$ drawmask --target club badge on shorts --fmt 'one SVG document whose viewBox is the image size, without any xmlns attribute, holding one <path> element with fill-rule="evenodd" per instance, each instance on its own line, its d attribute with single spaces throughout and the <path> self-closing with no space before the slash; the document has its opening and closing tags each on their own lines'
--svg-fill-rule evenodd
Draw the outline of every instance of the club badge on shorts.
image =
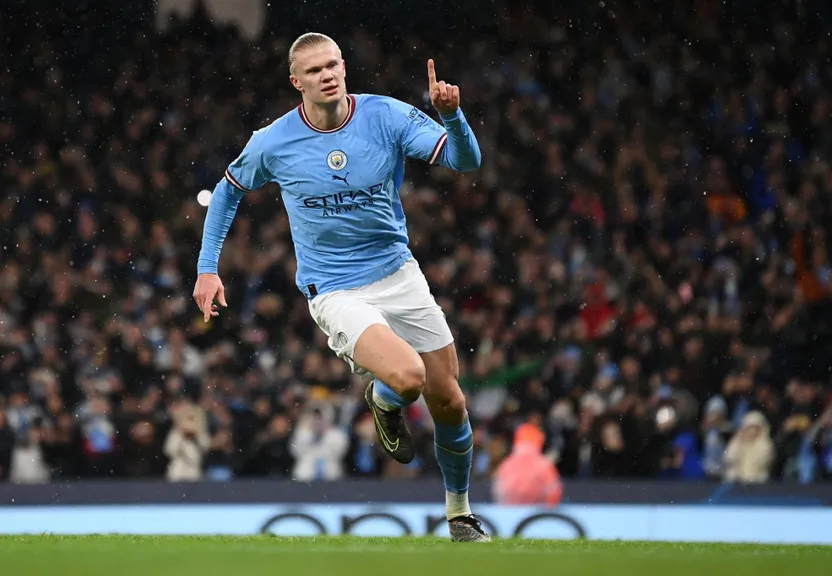
<svg viewBox="0 0 832 576">
<path fill-rule="evenodd" d="M 334 150 L 328 154 L 327 159 L 327 164 L 331 169 L 336 171 L 344 169 L 347 165 L 348 160 L 347 156 L 343 151 L 339 150 Z"/>
</svg>

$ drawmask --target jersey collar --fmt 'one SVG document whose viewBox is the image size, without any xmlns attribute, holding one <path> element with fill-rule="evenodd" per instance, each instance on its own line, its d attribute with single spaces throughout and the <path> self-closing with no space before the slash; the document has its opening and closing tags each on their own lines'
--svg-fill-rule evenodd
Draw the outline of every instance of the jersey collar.
<svg viewBox="0 0 832 576">
<path fill-rule="evenodd" d="M 327 130 L 323 130 L 316 127 L 311 123 L 307 117 L 302 103 L 298 106 L 298 110 L 300 117 L 306 126 L 312 130 L 319 133 L 324 133 L 324 134 L 337 132 L 346 126 L 352 118 L 354 114 L 356 106 L 355 98 L 353 95 L 347 94 L 348 106 L 348 112 L 346 117 L 342 123 L 335 128 Z"/>
</svg>

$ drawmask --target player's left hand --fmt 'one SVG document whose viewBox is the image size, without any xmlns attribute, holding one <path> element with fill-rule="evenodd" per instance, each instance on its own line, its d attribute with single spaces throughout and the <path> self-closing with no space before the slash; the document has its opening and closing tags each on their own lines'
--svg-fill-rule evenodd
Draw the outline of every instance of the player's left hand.
<svg viewBox="0 0 832 576">
<path fill-rule="evenodd" d="M 429 59 L 427 63 L 430 99 L 432 104 L 439 114 L 454 114 L 460 105 L 460 94 L 459 87 L 442 81 L 437 82 L 433 59 Z"/>
</svg>

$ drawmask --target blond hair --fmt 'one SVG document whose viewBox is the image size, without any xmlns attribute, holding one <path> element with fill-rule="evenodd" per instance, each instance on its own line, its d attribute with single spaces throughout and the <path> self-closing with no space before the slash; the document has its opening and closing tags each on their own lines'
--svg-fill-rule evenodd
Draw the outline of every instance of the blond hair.
<svg viewBox="0 0 832 576">
<path fill-rule="evenodd" d="M 308 48 L 329 42 L 333 43 L 337 47 L 337 43 L 331 38 L 325 34 L 313 32 L 308 32 L 298 37 L 292 44 L 289 49 L 288 56 L 288 60 L 290 71 L 297 53 L 302 50 Z"/>
</svg>

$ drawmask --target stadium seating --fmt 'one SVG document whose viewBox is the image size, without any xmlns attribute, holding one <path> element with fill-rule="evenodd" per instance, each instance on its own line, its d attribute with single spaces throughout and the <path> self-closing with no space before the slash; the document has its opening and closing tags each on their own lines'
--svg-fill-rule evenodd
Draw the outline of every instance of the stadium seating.
<svg viewBox="0 0 832 576">
<path fill-rule="evenodd" d="M 832 478 L 832 265 L 828 248 L 832 239 L 832 79 L 825 56 L 832 47 L 824 29 L 807 17 L 773 5 L 762 9 L 779 27 L 744 27 L 727 12 L 602 14 L 554 14 L 541 2 L 503 14 L 500 26 L 476 18 L 447 45 L 403 27 L 397 40 L 345 18 L 341 35 L 351 91 L 386 93 L 424 107 L 423 60 L 436 57 L 442 75 L 461 85 L 462 105 L 484 149 L 482 170 L 465 176 L 411 162 L 402 192 L 414 252 L 455 332 L 477 447 L 473 474 L 487 479 L 509 450 L 514 429 L 523 422 L 539 426 L 562 477 L 825 481 Z M 159 34 L 138 26 L 90 60 L 67 48 L 60 36 L 28 27 L 25 53 L 0 72 L 0 183 L 0 480 L 27 482 L 114 476 L 225 479 L 250 476 L 292 476 L 301 453 L 293 448 L 292 433 L 305 426 L 324 426 L 324 438 L 348 435 L 348 450 L 328 452 L 343 476 L 437 476 L 429 421 L 419 403 L 410 410 L 421 456 L 408 468 L 388 460 L 373 443 L 373 424 L 361 406 L 361 383 L 329 352 L 294 284 L 294 258 L 278 189 L 267 188 L 246 198 L 225 246 L 221 266 L 230 308 L 206 325 L 191 298 L 205 209 L 195 201 L 198 191 L 212 188 L 253 131 L 297 105 L 287 78 L 285 50 L 292 34 L 281 26 L 253 42 L 198 15 Z M 175 465 L 180 443 L 189 441 L 202 464 L 193 469 Z M 481 27 L 490 27 L 495 43 L 475 40 Z"/>
</svg>

